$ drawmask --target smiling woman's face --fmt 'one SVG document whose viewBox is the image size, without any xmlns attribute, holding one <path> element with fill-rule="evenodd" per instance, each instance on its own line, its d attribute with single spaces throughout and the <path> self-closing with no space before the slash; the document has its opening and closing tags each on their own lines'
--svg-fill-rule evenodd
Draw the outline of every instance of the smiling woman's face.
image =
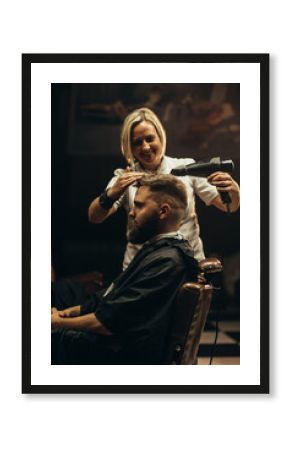
<svg viewBox="0 0 290 450">
<path fill-rule="evenodd" d="M 151 170 L 157 170 L 161 163 L 162 157 L 162 147 L 160 139 L 155 128 L 153 124 L 149 122 L 144 121 L 135 126 L 132 133 L 132 148 L 133 156 L 137 159 L 144 169 Z"/>
</svg>

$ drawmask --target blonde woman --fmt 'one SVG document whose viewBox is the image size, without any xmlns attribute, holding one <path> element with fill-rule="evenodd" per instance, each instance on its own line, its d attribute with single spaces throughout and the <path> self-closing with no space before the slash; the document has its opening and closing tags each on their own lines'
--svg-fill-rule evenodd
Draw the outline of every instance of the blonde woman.
<svg viewBox="0 0 290 450">
<path fill-rule="evenodd" d="M 128 214 L 133 205 L 134 199 L 137 189 L 136 182 L 146 174 L 170 174 L 172 169 L 180 165 L 194 163 L 194 158 L 173 158 L 165 155 L 166 147 L 166 133 L 159 119 L 154 112 L 147 108 L 141 108 L 132 112 L 125 118 L 121 133 L 121 150 L 128 164 L 127 169 L 117 169 L 104 192 L 89 205 L 89 220 L 93 223 L 100 223 L 116 212 L 122 206 Z M 220 172 L 214 172 L 208 179 L 190 176 L 180 177 L 186 187 L 188 198 L 188 207 L 179 231 L 189 242 L 193 248 L 195 257 L 198 261 L 205 259 L 195 207 L 195 195 L 199 196 L 207 205 L 213 205 L 222 211 L 226 211 L 226 207 L 221 200 L 218 190 L 227 191 L 231 198 L 231 212 L 236 211 L 239 207 L 240 194 L 238 185 L 228 173 Z M 128 242 L 123 262 L 124 270 L 142 246 Z M 128 221 L 127 235 L 130 225 Z"/>
</svg>

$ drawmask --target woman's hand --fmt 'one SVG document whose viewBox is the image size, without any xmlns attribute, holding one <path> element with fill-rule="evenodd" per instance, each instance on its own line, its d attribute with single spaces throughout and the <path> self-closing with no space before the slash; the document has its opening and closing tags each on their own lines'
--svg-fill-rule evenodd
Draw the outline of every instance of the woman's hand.
<svg viewBox="0 0 290 450">
<path fill-rule="evenodd" d="M 240 189 L 238 184 L 231 176 L 231 175 L 225 172 L 214 172 L 207 178 L 208 182 L 215 186 L 219 191 L 224 192 L 228 192 L 231 198 L 230 209 L 231 212 L 234 212 L 238 210 L 240 202 Z M 213 201 L 212 204 L 222 211 L 227 211 L 227 208 L 218 195 Z"/>
<path fill-rule="evenodd" d="M 209 182 L 210 183 L 215 186 L 216 186 L 219 191 L 227 192 L 231 193 L 239 193 L 239 187 L 235 180 L 231 177 L 231 175 L 225 172 L 214 172 L 207 178 Z"/>
<path fill-rule="evenodd" d="M 113 200 L 113 202 L 119 199 L 124 192 L 127 188 L 129 186 L 141 179 L 145 174 L 141 172 L 136 172 L 132 171 L 128 166 L 123 172 L 117 179 L 113 186 L 108 189 L 106 193 L 107 197 Z M 93 200 L 89 207 L 88 213 L 89 221 L 93 223 L 101 223 L 105 220 L 117 210 L 113 206 L 109 209 L 105 209 L 100 205 L 99 196 L 97 198 Z"/>
<path fill-rule="evenodd" d="M 119 199 L 120 197 L 128 187 L 137 181 L 141 179 L 144 175 L 144 173 L 140 172 L 136 172 L 132 171 L 129 167 L 127 167 L 123 174 L 119 176 L 115 183 L 112 187 L 107 190 L 107 196 L 115 200 Z"/>
</svg>

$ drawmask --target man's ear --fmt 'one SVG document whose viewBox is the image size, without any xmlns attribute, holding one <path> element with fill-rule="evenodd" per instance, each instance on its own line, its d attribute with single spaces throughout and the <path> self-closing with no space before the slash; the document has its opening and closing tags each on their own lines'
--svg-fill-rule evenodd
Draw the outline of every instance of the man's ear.
<svg viewBox="0 0 290 450">
<path fill-rule="evenodd" d="M 160 219 L 167 219 L 170 214 L 171 210 L 171 208 L 169 204 L 167 203 L 162 203 L 160 207 Z"/>
</svg>

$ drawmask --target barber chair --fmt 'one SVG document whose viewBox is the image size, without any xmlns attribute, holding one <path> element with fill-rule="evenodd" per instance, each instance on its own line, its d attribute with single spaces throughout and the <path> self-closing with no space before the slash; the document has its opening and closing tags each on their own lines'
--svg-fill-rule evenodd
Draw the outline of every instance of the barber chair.
<svg viewBox="0 0 290 450">
<path fill-rule="evenodd" d="M 200 262 L 200 274 L 199 281 L 186 283 L 182 286 L 176 299 L 174 306 L 172 327 L 169 334 L 169 341 L 165 364 L 192 365 L 197 365 L 198 353 L 201 337 L 206 321 L 210 307 L 216 283 L 219 275 L 222 270 L 222 263 L 216 258 L 209 258 Z"/>
</svg>

